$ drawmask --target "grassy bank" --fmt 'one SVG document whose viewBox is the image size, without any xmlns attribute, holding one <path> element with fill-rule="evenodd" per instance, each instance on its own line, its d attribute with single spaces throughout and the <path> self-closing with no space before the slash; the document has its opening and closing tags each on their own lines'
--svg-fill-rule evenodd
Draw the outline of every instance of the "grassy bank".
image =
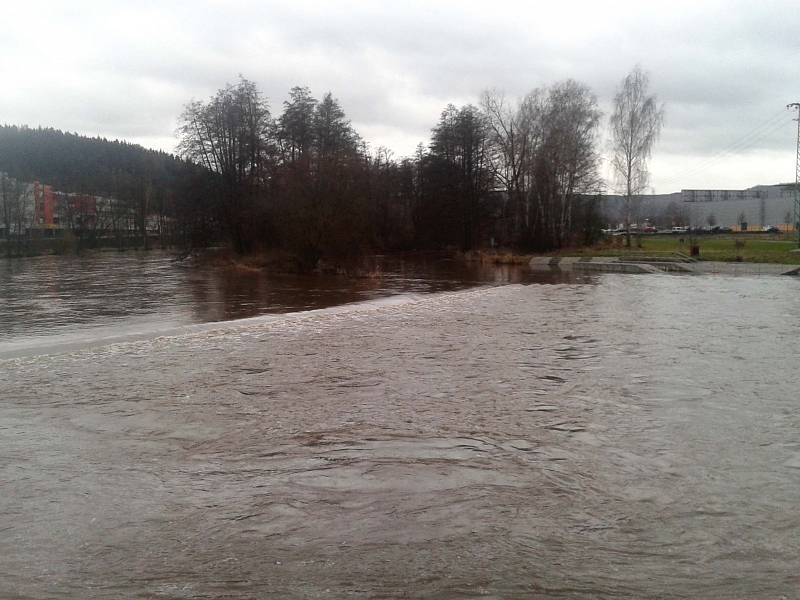
<svg viewBox="0 0 800 600">
<path fill-rule="evenodd" d="M 698 246 L 700 253 L 698 259 L 707 261 L 800 264 L 800 252 L 791 252 L 797 248 L 796 237 L 779 234 L 744 234 L 698 235 L 692 239 L 687 235 L 649 235 L 641 237 L 641 246 L 637 245 L 636 238 L 632 239 L 632 248 L 628 249 L 624 245 L 624 236 L 609 237 L 594 246 L 570 247 L 548 253 L 530 254 L 520 253 L 507 250 L 477 250 L 457 255 L 462 259 L 472 262 L 479 262 L 484 264 L 519 265 L 527 264 L 533 256 L 624 256 L 630 254 L 651 253 L 655 255 L 677 252 L 689 255 L 693 244 Z"/>
<path fill-rule="evenodd" d="M 688 235 L 659 235 L 641 236 L 641 248 L 632 239 L 632 249 L 624 248 L 624 237 L 620 236 L 608 238 L 598 245 L 581 248 L 566 248 L 551 254 L 563 256 L 623 256 L 629 253 L 658 253 L 681 252 L 689 255 L 691 243 L 699 247 L 700 254 L 698 258 L 702 260 L 731 262 L 739 260 L 744 262 L 765 263 L 800 264 L 800 253 L 791 251 L 797 248 L 796 239 L 772 234 L 732 234 L 728 235 L 709 235 L 695 236 L 691 241 Z"/>
</svg>

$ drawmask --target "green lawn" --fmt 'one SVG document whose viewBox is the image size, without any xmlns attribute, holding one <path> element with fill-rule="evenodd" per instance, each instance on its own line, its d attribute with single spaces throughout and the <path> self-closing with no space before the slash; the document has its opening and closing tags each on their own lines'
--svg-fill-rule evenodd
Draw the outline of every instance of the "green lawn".
<svg viewBox="0 0 800 600">
<path fill-rule="evenodd" d="M 798 246 L 796 238 L 778 234 L 724 234 L 720 235 L 698 235 L 693 238 L 695 244 L 700 247 L 700 260 L 721 261 L 735 261 L 739 255 L 744 262 L 800 264 L 800 252 L 792 253 Z M 669 235 L 643 235 L 641 239 L 642 247 L 638 248 L 634 237 L 631 252 L 660 253 L 677 252 L 690 253 L 690 237 L 686 235 L 671 234 Z M 562 250 L 560 254 L 566 256 L 574 255 L 595 256 L 621 256 L 629 252 L 624 246 L 624 236 L 608 237 L 604 242 L 593 247 Z M 737 248 L 737 241 L 742 245 Z"/>
</svg>

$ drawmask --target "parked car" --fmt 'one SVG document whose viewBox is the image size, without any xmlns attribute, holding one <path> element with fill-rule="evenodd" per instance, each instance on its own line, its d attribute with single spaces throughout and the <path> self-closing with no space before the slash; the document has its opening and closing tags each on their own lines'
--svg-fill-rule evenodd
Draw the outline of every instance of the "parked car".
<svg viewBox="0 0 800 600">
<path fill-rule="evenodd" d="M 765 232 L 770 233 L 778 233 L 781 231 L 775 226 L 764 226 L 762 230 Z"/>
</svg>

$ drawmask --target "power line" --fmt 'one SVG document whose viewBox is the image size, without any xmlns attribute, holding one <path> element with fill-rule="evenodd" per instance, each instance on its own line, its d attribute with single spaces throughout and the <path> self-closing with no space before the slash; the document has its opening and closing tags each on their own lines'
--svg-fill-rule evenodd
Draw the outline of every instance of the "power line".
<svg viewBox="0 0 800 600">
<path fill-rule="evenodd" d="M 710 167 L 718 164 L 734 153 L 743 151 L 753 147 L 765 138 L 784 127 L 786 123 L 785 109 L 782 109 L 749 131 L 709 157 L 703 159 L 684 171 L 677 174 L 665 181 L 661 185 L 669 185 L 698 174 Z"/>
<path fill-rule="evenodd" d="M 697 175 L 710 168 L 725 163 L 732 155 L 746 151 L 756 146 L 766 138 L 785 128 L 787 121 L 783 119 L 757 135 L 746 140 L 742 140 L 729 148 L 719 152 L 708 158 L 703 160 L 690 169 L 670 179 L 668 183 L 674 183 L 686 178 Z"/>
</svg>

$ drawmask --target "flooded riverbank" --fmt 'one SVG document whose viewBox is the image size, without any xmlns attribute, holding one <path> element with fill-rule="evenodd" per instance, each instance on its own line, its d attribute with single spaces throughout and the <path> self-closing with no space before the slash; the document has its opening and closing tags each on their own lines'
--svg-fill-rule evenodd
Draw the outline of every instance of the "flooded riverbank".
<svg viewBox="0 0 800 600">
<path fill-rule="evenodd" d="M 800 287 L 794 278 L 687 278 L 605 275 L 586 283 L 511 285 L 452 291 L 224 325 L 218 329 L 116 344 L 53 356 L 31 356 L 0 362 L 0 431 L 2 495 L 0 499 L 0 595 L 27 598 L 137 597 L 182 598 L 500 597 L 505 598 L 791 598 L 800 586 L 800 511 L 800 449 L 794 385 L 794 342 L 800 332 Z"/>
</svg>

